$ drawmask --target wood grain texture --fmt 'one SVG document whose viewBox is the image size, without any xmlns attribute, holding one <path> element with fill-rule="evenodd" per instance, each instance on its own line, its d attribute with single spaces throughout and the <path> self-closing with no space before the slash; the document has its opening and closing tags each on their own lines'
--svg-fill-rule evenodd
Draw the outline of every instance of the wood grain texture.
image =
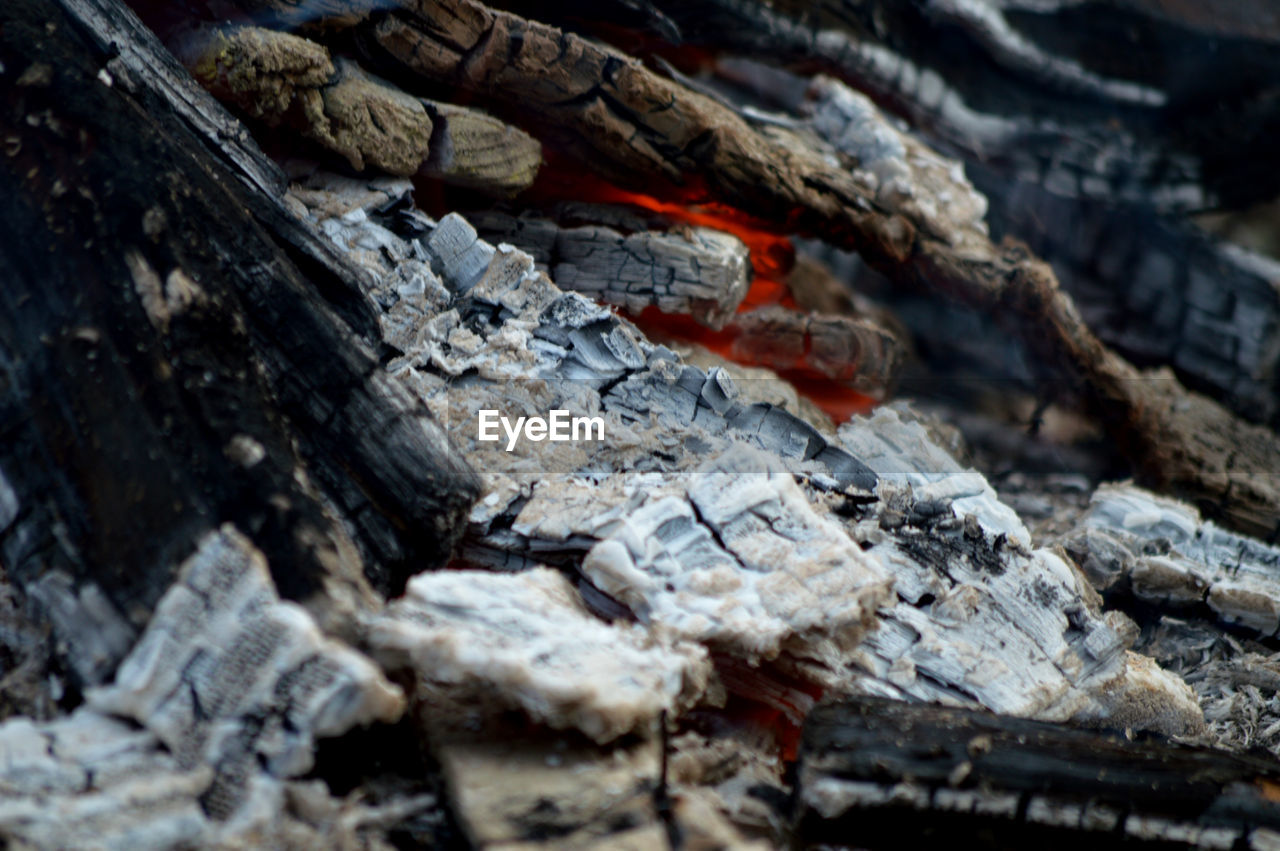
<svg viewBox="0 0 1280 851">
<path fill-rule="evenodd" d="M 1264 848 L 1280 824 L 1280 809 L 1273 798 L 1277 775 L 1271 761 L 1152 741 L 1132 742 L 1121 737 L 945 707 L 907 706 L 884 700 L 862 700 L 819 707 L 806 722 L 798 782 L 798 842 L 881 848 L 905 841 L 927 841 L 958 834 L 980 837 L 984 848 L 1071 848 L 1083 841 L 1100 848 L 1127 847 L 1140 842 L 1156 848 Z"/>
</svg>

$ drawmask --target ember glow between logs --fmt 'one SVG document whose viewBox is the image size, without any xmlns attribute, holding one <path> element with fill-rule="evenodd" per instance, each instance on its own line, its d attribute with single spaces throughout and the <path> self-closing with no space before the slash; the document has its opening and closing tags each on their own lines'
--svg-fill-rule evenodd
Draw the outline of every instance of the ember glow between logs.
<svg viewBox="0 0 1280 851">
<path fill-rule="evenodd" d="M 795 263 L 795 249 L 790 239 L 769 228 L 753 216 L 726 204 L 707 201 L 708 194 L 696 185 L 683 186 L 680 198 L 664 199 L 622 188 L 592 174 L 575 174 L 572 179 L 552 161 L 525 197 L 538 202 L 579 201 L 637 207 L 692 226 L 705 227 L 733 234 L 748 247 L 754 277 L 750 289 L 736 311 L 740 314 L 771 306 L 800 309 L 784 281 Z M 803 348 L 791 364 L 780 368 L 777 363 L 763 363 L 753 355 L 751 347 L 741 343 L 742 330 L 732 323 L 722 330 L 709 329 L 688 315 L 664 313 L 654 306 L 637 313 L 622 311 L 649 336 L 699 345 L 726 359 L 745 366 L 769 366 L 838 423 L 874 408 L 878 400 L 816 371 L 809 363 L 813 340 L 806 336 Z"/>
</svg>

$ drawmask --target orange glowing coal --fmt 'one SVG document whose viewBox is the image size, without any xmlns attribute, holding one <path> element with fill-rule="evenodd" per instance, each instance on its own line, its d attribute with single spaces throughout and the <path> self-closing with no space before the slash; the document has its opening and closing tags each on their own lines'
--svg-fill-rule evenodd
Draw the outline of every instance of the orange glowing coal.
<svg viewBox="0 0 1280 851">
<path fill-rule="evenodd" d="M 748 246 L 754 275 L 751 287 L 737 310 L 738 314 L 768 306 L 799 309 L 784 281 L 794 265 L 795 253 L 790 239 L 748 214 L 729 205 L 706 200 L 706 193 L 696 186 L 684 186 L 679 199 L 667 200 L 619 187 L 593 174 L 575 174 L 572 180 L 565 180 L 566 173 L 554 167 L 546 168 L 527 196 L 541 202 L 574 200 L 594 203 L 627 205 L 647 210 L 672 220 L 731 233 Z M 809 363 L 810 340 L 804 340 L 804 351 L 789 362 L 762 360 L 743 337 L 743 331 L 732 322 L 719 331 L 700 325 L 688 315 L 666 314 L 651 306 L 638 314 L 623 312 L 651 337 L 697 344 L 724 358 L 746 366 L 770 367 L 838 423 L 871 409 L 878 401 L 816 371 Z"/>
</svg>

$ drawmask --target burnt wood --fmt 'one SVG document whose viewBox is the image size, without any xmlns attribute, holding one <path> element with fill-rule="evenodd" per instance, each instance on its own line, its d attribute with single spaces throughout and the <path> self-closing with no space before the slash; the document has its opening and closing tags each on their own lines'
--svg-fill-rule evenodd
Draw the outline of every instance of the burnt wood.
<svg viewBox="0 0 1280 851">
<path fill-rule="evenodd" d="M 1250 842 L 1280 828 L 1280 775 L 1273 761 L 1153 740 L 1132 741 L 1121 735 L 1065 727 L 974 711 L 867 698 L 817 707 L 805 722 L 796 787 L 796 848 L 825 843 L 839 847 L 896 848 L 963 835 L 978 848 L 1096 848 L 1265 848 Z"/>
<path fill-rule="evenodd" d="M 280 204 L 278 173 L 240 132 L 228 115 L 191 82 L 129 10 L 113 0 L 40 1 L 6 6 L 0 16 L 5 166 L 0 171 L 0 305 L 0 505 L 0 553 L 10 580 L 45 603 L 62 632 L 85 680 L 105 679 L 198 537 L 230 520 L 264 550 L 283 595 L 313 603 L 322 613 L 343 607 L 325 593 L 345 585 L 356 601 L 370 592 L 361 571 L 385 593 L 407 574 L 443 562 L 478 486 L 420 403 L 380 368 L 371 340 L 377 326 L 346 265 Z"/>
<path fill-rule="evenodd" d="M 1277 18 L 1264 1 L 1244 0 L 1206 14 L 1191 4 L 1115 0 L 1102 3 L 933 0 L 927 3 L 856 2 L 852 0 L 762 2 L 758 0 L 612 0 L 606 4 L 558 3 L 551 8 L 524 0 L 496 4 L 564 27 L 619 39 L 602 21 L 629 26 L 636 35 L 626 45 L 640 49 L 692 48 L 756 58 L 806 74 L 821 72 L 845 79 L 947 146 L 1021 179 L 1049 185 L 1068 196 L 1181 210 L 1217 205 L 1238 206 L 1272 197 L 1279 190 L 1271 137 L 1280 121 L 1275 99 Z"/>
</svg>

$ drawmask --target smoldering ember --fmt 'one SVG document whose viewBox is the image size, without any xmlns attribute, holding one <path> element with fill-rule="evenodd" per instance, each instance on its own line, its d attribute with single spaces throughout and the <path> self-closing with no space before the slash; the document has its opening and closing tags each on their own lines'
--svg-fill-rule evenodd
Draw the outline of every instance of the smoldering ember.
<svg viewBox="0 0 1280 851">
<path fill-rule="evenodd" d="M 17 849 L 322 848 L 668 849 L 912 848 L 929 841 L 988 848 L 1280 849 L 1280 147 L 1280 16 L 1263 0 L 1196 4 L 1143 0 L 833 0 L 815 5 L 787 0 L 22 0 L 0 5 L 0 847 Z"/>
</svg>

